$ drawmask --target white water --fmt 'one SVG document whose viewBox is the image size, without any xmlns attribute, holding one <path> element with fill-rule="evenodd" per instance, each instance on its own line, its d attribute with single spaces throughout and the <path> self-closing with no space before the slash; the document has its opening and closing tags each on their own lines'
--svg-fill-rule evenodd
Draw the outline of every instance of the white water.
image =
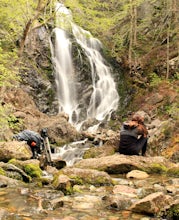
<svg viewBox="0 0 179 220">
<path fill-rule="evenodd" d="M 82 158 L 84 153 L 87 149 L 89 149 L 88 145 L 86 145 L 87 139 L 84 140 L 75 142 L 74 142 L 70 144 L 67 144 L 60 148 L 57 148 L 55 154 L 53 154 L 53 159 L 61 158 L 66 162 L 67 166 L 71 166 Z"/>
<path fill-rule="evenodd" d="M 51 41 L 52 60 L 54 65 L 57 89 L 57 96 L 59 104 L 59 111 L 65 111 L 69 116 L 69 121 L 77 126 L 78 126 L 80 122 L 80 114 L 81 110 L 78 102 L 77 97 L 82 96 L 82 94 L 77 94 L 77 87 L 78 83 L 76 80 L 74 69 L 72 61 L 71 52 L 71 48 L 72 44 L 71 39 L 68 35 L 72 32 L 74 37 L 76 41 L 83 49 L 85 53 L 88 58 L 91 68 L 90 72 L 92 81 L 91 83 L 93 88 L 89 104 L 86 109 L 87 109 L 86 116 L 87 114 L 87 119 L 94 118 L 101 122 L 104 119 L 109 119 L 112 112 L 116 110 L 118 106 L 119 97 L 115 85 L 115 83 L 111 75 L 110 69 L 105 63 L 105 61 L 99 52 L 102 46 L 99 40 L 98 40 L 91 35 L 91 33 L 83 29 L 74 23 L 72 17 L 71 13 L 62 3 L 56 3 L 56 23 L 57 27 L 52 31 L 55 36 L 55 41 L 52 43 Z"/>
<path fill-rule="evenodd" d="M 97 39 L 92 37 L 92 36 L 89 31 L 84 30 L 75 24 L 72 25 L 72 30 L 75 37 L 79 45 L 84 49 L 85 53 L 89 60 L 91 68 L 92 83 L 93 89 L 93 93 L 92 93 L 89 105 L 87 112 L 87 117 L 90 118 L 95 118 L 100 121 L 104 119 L 107 115 L 110 118 L 112 112 L 117 109 L 118 105 L 119 98 L 115 85 L 114 81 L 111 75 L 110 68 L 104 64 L 105 61 L 99 52 L 101 48 L 101 42 Z"/>
</svg>

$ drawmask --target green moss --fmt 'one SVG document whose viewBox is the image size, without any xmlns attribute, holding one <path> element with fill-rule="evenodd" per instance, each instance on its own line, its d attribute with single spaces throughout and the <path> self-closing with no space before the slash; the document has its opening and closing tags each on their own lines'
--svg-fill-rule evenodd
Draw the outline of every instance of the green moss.
<svg viewBox="0 0 179 220">
<path fill-rule="evenodd" d="M 73 188 L 73 192 L 79 193 L 83 193 L 83 191 L 77 186 L 79 185 L 74 185 Z"/>
<path fill-rule="evenodd" d="M 84 184 L 84 180 L 78 176 L 70 176 L 70 180 L 71 178 L 75 183 L 75 184 L 79 185 L 83 185 Z"/>
<path fill-rule="evenodd" d="M 59 190 L 63 192 L 65 195 L 70 195 L 74 193 L 73 188 L 70 182 L 70 180 L 68 183 L 60 184 L 59 183 L 58 179 L 61 174 L 64 175 L 60 172 L 59 172 L 55 175 L 54 176 L 53 182 L 52 184 L 54 188 Z"/>
<path fill-rule="evenodd" d="M 66 188 L 64 192 L 65 195 L 70 195 L 74 193 L 73 189 L 71 185 L 72 184 L 67 184 Z"/>
<path fill-rule="evenodd" d="M 22 129 L 24 121 L 23 123 L 23 119 L 17 118 L 12 114 L 11 113 L 8 117 L 8 121 L 9 127 L 10 128 L 15 132 L 18 132 Z"/>
<path fill-rule="evenodd" d="M 8 163 L 13 164 L 15 165 L 17 162 L 18 161 L 14 158 L 13 158 L 9 160 Z"/>
<path fill-rule="evenodd" d="M 0 167 L 0 175 L 5 175 L 6 174 L 4 170 Z"/>
<path fill-rule="evenodd" d="M 28 164 L 24 166 L 24 169 L 26 173 L 32 177 L 39 177 L 40 178 L 42 174 L 42 171 L 38 165 L 32 164 Z"/>
<path fill-rule="evenodd" d="M 106 185 L 107 183 L 106 178 L 102 177 L 104 176 L 99 176 L 99 177 L 95 179 L 95 185 Z M 93 181 L 93 180 L 92 179 L 92 181 Z M 109 182 L 108 183 L 109 185 Z"/>
<path fill-rule="evenodd" d="M 84 153 L 83 158 L 84 159 L 92 158 L 96 158 L 98 156 L 99 152 L 97 152 L 93 149 L 95 148 L 92 148 L 88 150 Z"/>
<path fill-rule="evenodd" d="M 12 164 L 20 168 L 21 170 L 23 168 L 15 158 L 13 158 L 9 160 L 8 163 L 11 164 Z"/>
<path fill-rule="evenodd" d="M 173 167 L 169 169 L 168 168 L 167 174 L 168 176 L 179 177 L 179 168 L 177 167 Z"/>
<path fill-rule="evenodd" d="M 154 173 L 163 174 L 167 173 L 167 169 L 168 170 L 165 166 L 160 164 L 154 163 L 153 165 L 152 163 L 150 170 L 151 168 L 150 173 Z"/>
<path fill-rule="evenodd" d="M 166 214 L 167 219 L 178 219 L 179 215 L 179 204 L 175 204 L 177 205 L 174 205 L 171 207 L 170 208 L 167 212 L 167 216 Z"/>
</svg>

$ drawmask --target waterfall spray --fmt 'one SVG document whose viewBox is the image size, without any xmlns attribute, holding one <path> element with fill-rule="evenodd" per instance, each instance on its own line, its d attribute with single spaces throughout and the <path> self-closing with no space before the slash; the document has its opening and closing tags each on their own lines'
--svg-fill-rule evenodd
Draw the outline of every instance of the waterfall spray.
<svg viewBox="0 0 179 220">
<path fill-rule="evenodd" d="M 111 75 L 110 67 L 106 65 L 104 58 L 100 55 L 100 50 L 102 46 L 100 41 L 92 36 L 91 33 L 83 29 L 74 23 L 72 17 L 71 13 L 62 3 L 56 3 L 56 27 L 52 32 L 55 36 L 55 40 L 51 42 L 52 59 L 54 67 L 56 81 L 57 91 L 57 96 L 59 104 L 59 111 L 65 111 L 69 116 L 70 122 L 74 124 L 78 124 L 81 122 L 80 118 L 80 114 L 83 109 L 80 109 L 77 97 L 82 96 L 82 94 L 78 94 L 78 90 L 77 87 L 78 83 L 75 75 L 76 75 L 72 60 L 71 50 L 72 48 L 71 37 L 68 36 L 71 31 L 75 40 L 78 45 L 83 49 L 84 53 L 89 60 L 90 68 L 92 91 L 90 99 L 88 106 L 85 107 L 87 119 L 91 118 L 95 118 L 99 121 L 110 118 L 112 112 L 116 110 L 118 106 L 119 98 L 118 92 L 117 92 L 114 80 Z"/>
</svg>

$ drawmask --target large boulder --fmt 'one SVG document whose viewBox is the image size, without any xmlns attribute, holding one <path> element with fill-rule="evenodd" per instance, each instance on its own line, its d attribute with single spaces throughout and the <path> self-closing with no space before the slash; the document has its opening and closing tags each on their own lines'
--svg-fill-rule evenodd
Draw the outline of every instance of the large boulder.
<svg viewBox="0 0 179 220">
<path fill-rule="evenodd" d="M 69 167 L 65 167 L 59 172 L 60 176 L 61 174 L 66 175 L 71 179 L 73 180 L 74 184 L 84 184 L 101 185 L 111 185 L 113 182 L 111 177 L 105 172 L 95 170 L 91 169 L 85 169 Z"/>
<path fill-rule="evenodd" d="M 0 161 L 2 161 L 6 162 L 13 158 L 21 160 L 26 160 L 31 158 L 32 156 L 32 151 L 31 151 L 29 146 L 24 142 L 12 141 L 8 142 L 0 142 Z"/>
<path fill-rule="evenodd" d="M 19 180 L 23 180 L 25 182 L 29 182 L 31 181 L 31 177 L 24 172 L 25 171 L 21 169 L 14 165 L 13 164 L 0 162 L 0 168 L 2 168 L 4 170 L 5 174 L 7 177 Z"/>
<path fill-rule="evenodd" d="M 166 195 L 161 192 L 157 192 L 152 194 L 151 194 L 136 202 L 131 206 L 131 210 L 134 212 L 149 214 L 152 215 L 150 214 L 154 215 L 162 211 L 164 211 L 173 204 L 173 200 L 171 196 Z"/>
<path fill-rule="evenodd" d="M 10 178 L 3 175 L 0 175 L 0 188 L 7 187 L 22 186 L 23 184 L 23 182 L 22 181 Z"/>
<path fill-rule="evenodd" d="M 75 141 L 80 139 L 80 135 L 81 136 L 79 132 L 77 132 L 76 128 L 73 126 L 68 122 L 68 117 L 66 116 L 67 115 L 62 113 L 55 116 L 50 116 L 47 118 L 45 117 L 40 119 L 39 124 L 40 127 L 43 128 L 48 128 L 48 135 L 51 143 L 57 143 L 59 146 L 69 142 Z"/>
<path fill-rule="evenodd" d="M 96 147 L 96 146 L 91 147 L 90 149 L 86 150 L 83 156 L 84 159 L 91 158 L 96 158 L 112 155 L 118 150 L 118 141 L 114 141 L 115 142 L 111 143 L 112 141 L 107 141 L 104 145 Z"/>
<path fill-rule="evenodd" d="M 145 171 L 149 173 L 167 173 L 168 169 L 174 168 L 177 175 L 177 170 L 179 170 L 179 167 L 165 158 L 160 156 L 154 157 L 133 156 L 129 156 L 116 153 L 114 155 L 97 158 L 84 159 L 76 163 L 74 166 L 75 167 L 86 169 L 98 169 L 96 170 L 104 171 L 110 174 L 115 174 L 126 173 L 132 170 L 140 170 Z"/>
</svg>

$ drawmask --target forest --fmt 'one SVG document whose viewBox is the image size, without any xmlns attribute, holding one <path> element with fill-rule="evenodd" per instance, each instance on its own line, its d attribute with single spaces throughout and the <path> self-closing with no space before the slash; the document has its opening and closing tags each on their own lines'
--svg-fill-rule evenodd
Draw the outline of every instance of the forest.
<svg viewBox="0 0 179 220">
<path fill-rule="evenodd" d="M 136 91 L 134 101 L 129 104 L 129 108 L 135 108 L 137 94 L 144 94 L 151 91 L 151 89 L 156 88 L 163 82 L 173 85 L 176 90 L 179 74 L 179 59 L 179 27 L 178 23 L 179 19 L 179 2 L 176 0 L 124 0 L 112 0 L 108 1 L 94 0 L 66 0 L 62 2 L 72 11 L 74 20 L 79 25 L 90 32 L 102 42 L 104 53 L 113 67 L 122 69 L 127 87 L 134 87 Z M 10 127 L 18 129 L 19 123 L 14 123 L 16 120 L 10 105 L 4 105 L 4 97 L 6 93 L 14 87 L 18 87 L 22 81 L 22 74 L 28 66 L 24 64 L 27 62 L 26 55 L 27 49 L 26 45 L 32 31 L 41 26 L 45 26 L 49 32 L 53 25 L 52 21 L 55 17 L 54 4 L 54 0 L 40 0 L 36 1 L 30 0 L 19 0 L 15 2 L 8 0 L 1 0 L 0 15 L 0 49 L 1 53 L 0 58 L 0 97 L 1 103 L 0 110 L 1 132 L 3 132 Z M 168 112 L 177 112 L 178 108 L 176 102 L 169 106 L 165 106 Z"/>
</svg>

